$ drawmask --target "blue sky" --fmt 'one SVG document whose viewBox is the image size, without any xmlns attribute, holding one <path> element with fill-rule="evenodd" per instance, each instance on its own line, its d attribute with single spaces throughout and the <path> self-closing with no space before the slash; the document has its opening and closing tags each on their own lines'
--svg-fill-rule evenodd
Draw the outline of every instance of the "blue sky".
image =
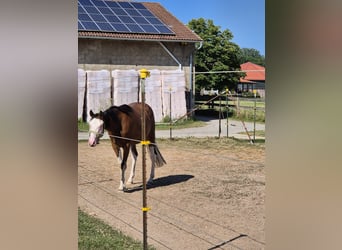
<svg viewBox="0 0 342 250">
<path fill-rule="evenodd" d="M 265 0 L 213 0 L 209 1 L 201 0 L 141 0 L 141 2 L 158 2 L 182 22 L 186 24 L 192 19 L 197 19 L 201 17 L 207 19 L 212 19 L 216 26 L 220 26 L 222 30 L 228 29 L 232 32 L 234 37 L 232 41 L 240 46 L 240 48 L 252 48 L 258 50 L 260 54 L 265 55 Z"/>
</svg>

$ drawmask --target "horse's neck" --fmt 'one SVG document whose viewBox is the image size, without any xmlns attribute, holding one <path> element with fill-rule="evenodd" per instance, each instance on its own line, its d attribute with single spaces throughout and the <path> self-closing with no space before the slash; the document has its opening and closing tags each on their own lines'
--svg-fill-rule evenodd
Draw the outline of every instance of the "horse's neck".
<svg viewBox="0 0 342 250">
<path fill-rule="evenodd" d="M 107 120 L 109 121 L 105 128 L 108 132 L 110 135 L 121 136 L 122 130 L 125 126 L 126 121 L 127 119 L 127 115 L 122 112 L 118 111 L 116 111 L 111 118 Z"/>
</svg>

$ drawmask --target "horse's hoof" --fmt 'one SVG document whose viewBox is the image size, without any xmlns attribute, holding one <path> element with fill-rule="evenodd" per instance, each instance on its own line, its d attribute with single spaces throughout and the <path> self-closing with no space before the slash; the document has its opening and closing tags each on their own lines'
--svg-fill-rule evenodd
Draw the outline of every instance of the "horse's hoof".
<svg viewBox="0 0 342 250">
<path fill-rule="evenodd" d="M 119 191 L 125 192 L 127 189 L 126 187 L 119 187 L 118 190 Z"/>
<path fill-rule="evenodd" d="M 147 186 L 153 186 L 154 182 L 153 180 L 149 180 L 147 183 Z"/>
</svg>

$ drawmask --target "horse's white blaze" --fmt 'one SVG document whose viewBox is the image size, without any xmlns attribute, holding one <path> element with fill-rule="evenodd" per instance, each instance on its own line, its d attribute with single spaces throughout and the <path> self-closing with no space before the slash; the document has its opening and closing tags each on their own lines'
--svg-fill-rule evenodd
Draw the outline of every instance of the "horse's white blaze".
<svg viewBox="0 0 342 250">
<path fill-rule="evenodd" d="M 97 118 L 94 118 L 89 121 L 89 136 L 88 143 L 90 146 L 94 146 L 97 144 L 97 140 L 99 137 L 99 135 L 103 133 L 103 122 L 102 120 Z"/>
</svg>

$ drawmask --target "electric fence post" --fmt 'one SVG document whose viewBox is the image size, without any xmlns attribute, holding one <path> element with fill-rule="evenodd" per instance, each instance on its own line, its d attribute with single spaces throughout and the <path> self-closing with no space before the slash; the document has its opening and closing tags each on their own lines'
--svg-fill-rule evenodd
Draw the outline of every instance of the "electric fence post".
<svg viewBox="0 0 342 250">
<path fill-rule="evenodd" d="M 145 69 L 141 69 L 140 72 L 140 76 L 141 86 L 140 88 L 141 92 L 141 100 L 142 106 L 141 119 L 142 139 L 141 137 L 142 151 L 142 161 L 143 193 L 143 205 L 142 209 L 143 213 L 143 250 L 147 250 L 147 211 L 151 210 L 147 207 L 147 197 L 146 176 L 146 146 L 150 143 L 146 141 L 145 116 L 145 79 L 150 76 L 150 72 Z"/>
<path fill-rule="evenodd" d="M 229 109 L 228 96 L 229 90 L 230 89 L 226 88 L 226 104 L 227 112 L 226 110 L 227 114 L 226 113 L 227 119 L 226 125 L 227 133 L 227 138 L 229 138 L 229 124 L 228 119 L 229 113 Z"/>
<path fill-rule="evenodd" d="M 170 133 L 170 141 L 172 138 L 172 87 L 169 87 L 169 93 L 170 91 L 169 95 L 170 101 L 169 99 L 170 111 L 169 115 L 170 117 L 169 116 L 170 121 L 169 119 Z"/>
<path fill-rule="evenodd" d="M 221 105 L 221 95 L 219 95 L 219 133 L 218 137 L 220 138 L 221 134 L 221 118 L 222 114 Z"/>
<path fill-rule="evenodd" d="M 254 96 L 254 127 L 253 138 L 253 142 L 255 142 L 256 126 L 256 95 L 257 91 L 255 89 L 253 90 Z"/>
</svg>

